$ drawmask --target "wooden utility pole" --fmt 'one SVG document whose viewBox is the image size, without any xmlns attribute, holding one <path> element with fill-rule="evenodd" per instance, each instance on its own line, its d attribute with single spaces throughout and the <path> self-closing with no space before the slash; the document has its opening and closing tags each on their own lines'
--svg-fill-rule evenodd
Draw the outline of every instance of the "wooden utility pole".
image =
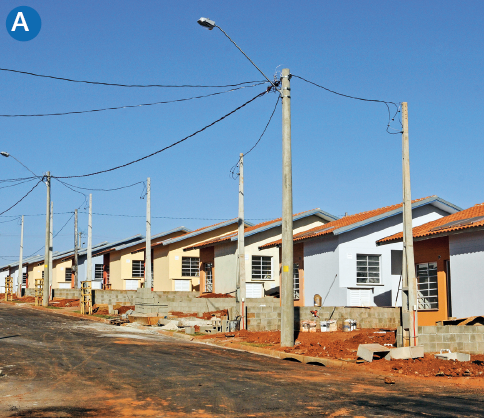
<svg viewBox="0 0 484 418">
<path fill-rule="evenodd" d="M 406 102 L 402 102 L 402 123 L 403 127 L 402 140 L 403 164 L 403 233 L 404 237 L 403 246 L 403 260 L 404 264 L 402 270 L 403 288 L 402 294 L 407 296 L 402 296 L 402 310 L 407 309 L 406 315 L 407 319 L 404 323 L 404 329 L 408 326 L 410 339 L 410 346 L 418 346 L 418 331 L 417 310 L 418 306 L 417 293 L 417 286 L 415 270 L 412 223 L 412 211 L 411 192 L 410 173 L 409 150 L 408 115 L 408 107 Z M 403 305 L 404 299 L 407 299 L 406 305 Z"/>
<path fill-rule="evenodd" d="M 48 264 L 50 281 L 49 292 L 49 296 L 51 299 L 52 295 L 51 290 L 53 279 L 53 261 L 52 257 L 53 249 L 53 201 L 51 201 L 50 220 L 50 230 L 49 257 Z"/>
<path fill-rule="evenodd" d="M 150 178 L 147 178 L 147 191 L 146 214 L 146 229 L 145 266 L 145 288 L 152 290 L 153 286 L 152 277 L 151 250 L 151 187 Z"/>
<path fill-rule="evenodd" d="M 78 211 L 79 210 L 75 209 L 74 231 L 74 281 L 73 286 L 76 290 L 79 286 L 78 275 Z"/>
<path fill-rule="evenodd" d="M 17 278 L 17 296 L 19 299 L 22 295 L 23 273 L 23 246 L 24 224 L 24 215 L 22 215 L 21 222 L 21 232 L 20 247 L 19 264 Z"/>
<path fill-rule="evenodd" d="M 89 204 L 88 227 L 88 234 L 87 255 L 87 262 L 86 281 L 92 281 L 92 194 L 90 194 L 89 197 Z"/>
<path fill-rule="evenodd" d="M 50 170 L 46 176 L 47 195 L 46 212 L 46 226 L 45 241 L 44 264 L 44 277 L 43 281 L 42 302 L 42 307 L 48 307 L 49 301 L 50 275 L 48 266 L 50 243 L 50 210 L 51 206 L 50 202 L 51 196 L 51 181 Z"/>
<path fill-rule="evenodd" d="M 292 187 L 292 168 L 291 145 L 291 111 L 290 102 L 291 98 L 290 79 L 290 69 L 283 69 L 281 74 L 282 82 L 281 96 L 282 96 L 282 166 L 283 170 L 282 205 L 282 269 L 281 292 L 281 346 L 286 347 L 290 347 L 294 346 L 294 294 L 293 289 L 294 285 L 293 268 L 293 210 Z"/>
<path fill-rule="evenodd" d="M 241 316 L 240 329 L 246 329 L 245 305 L 246 291 L 245 264 L 245 231 L 244 224 L 245 226 L 244 211 L 244 188 L 243 153 L 240 153 L 239 160 L 239 188 L 238 211 L 238 273 L 236 285 L 236 308 L 237 314 Z"/>
</svg>

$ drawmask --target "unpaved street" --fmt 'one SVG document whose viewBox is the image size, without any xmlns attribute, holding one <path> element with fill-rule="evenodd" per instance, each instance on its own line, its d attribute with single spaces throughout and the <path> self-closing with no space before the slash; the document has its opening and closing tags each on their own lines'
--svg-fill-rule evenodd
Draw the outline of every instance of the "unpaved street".
<svg viewBox="0 0 484 418">
<path fill-rule="evenodd" d="M 459 389 L 403 379 L 398 379 L 395 385 L 385 385 L 381 376 L 362 374 L 356 371 L 306 365 L 188 342 L 161 336 L 155 330 L 112 326 L 35 310 L 24 307 L 0 304 L 0 370 L 0 417 L 168 417 L 245 417 L 318 416 L 341 417 L 430 417 L 483 417 L 484 395 L 475 389 Z"/>
</svg>

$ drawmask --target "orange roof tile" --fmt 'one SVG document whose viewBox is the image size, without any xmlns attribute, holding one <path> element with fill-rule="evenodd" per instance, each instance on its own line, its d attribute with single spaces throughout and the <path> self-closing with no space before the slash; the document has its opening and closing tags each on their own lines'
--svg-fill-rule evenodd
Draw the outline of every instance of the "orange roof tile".
<svg viewBox="0 0 484 418">
<path fill-rule="evenodd" d="M 384 207 L 368 211 L 346 216 L 336 220 L 300 233 L 294 235 L 293 240 L 294 242 L 329 234 L 337 229 L 351 225 L 397 209 L 402 207 L 402 202 L 398 204 Z M 273 247 L 281 244 L 283 240 L 278 240 L 263 245 L 259 247 L 260 249 Z M 413 203 L 427 199 L 432 196 L 414 200 L 411 202 Z"/>
<path fill-rule="evenodd" d="M 484 226 L 484 203 L 474 205 L 470 208 L 455 213 L 413 228 L 413 237 L 417 238 L 435 235 L 444 235 L 450 232 Z M 403 239 L 403 232 L 402 232 L 386 237 L 377 241 L 377 244 L 383 244 L 398 241 Z M 483 219 L 478 218 L 483 217 Z"/>
</svg>

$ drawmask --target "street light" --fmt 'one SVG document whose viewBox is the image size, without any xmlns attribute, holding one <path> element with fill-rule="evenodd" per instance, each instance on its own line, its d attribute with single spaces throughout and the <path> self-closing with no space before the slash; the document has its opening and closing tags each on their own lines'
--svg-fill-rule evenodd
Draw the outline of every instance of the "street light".
<svg viewBox="0 0 484 418">
<path fill-rule="evenodd" d="M 293 208 L 292 185 L 291 130 L 290 101 L 291 96 L 290 81 L 291 76 L 289 69 L 283 69 L 281 76 L 281 88 L 269 79 L 228 35 L 223 29 L 216 25 L 214 21 L 202 17 L 197 21 L 200 25 L 210 30 L 216 27 L 226 36 L 265 78 L 281 96 L 282 100 L 282 178 L 283 187 L 282 194 L 282 237 L 281 308 L 281 346 L 291 347 L 294 346 L 294 294 L 293 290 L 294 282 L 293 270 L 294 266 L 293 253 Z"/>
<path fill-rule="evenodd" d="M 1 155 L 5 157 L 9 157 L 9 153 L 7 152 L 1 151 L 3 152 L 0 152 Z"/>
</svg>

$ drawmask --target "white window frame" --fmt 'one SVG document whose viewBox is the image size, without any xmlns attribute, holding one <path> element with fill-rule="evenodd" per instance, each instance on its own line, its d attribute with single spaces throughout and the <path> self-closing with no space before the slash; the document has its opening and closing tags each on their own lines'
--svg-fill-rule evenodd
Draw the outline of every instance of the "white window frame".
<svg viewBox="0 0 484 418">
<path fill-rule="evenodd" d="M 264 281 L 273 280 L 273 256 L 252 255 L 251 268 L 251 279 L 254 281 Z M 267 265 L 263 264 L 264 259 L 267 263 L 268 259 L 270 260 L 269 274 L 267 274 Z M 260 267 L 260 273 L 254 273 L 254 267 Z M 263 270 L 265 266 L 265 271 Z"/>
<path fill-rule="evenodd" d="M 212 293 L 213 291 L 213 263 L 204 263 L 205 279 L 205 292 L 208 293 Z"/>
<path fill-rule="evenodd" d="M 200 261 L 199 257 L 182 257 L 182 263 L 181 276 L 184 277 L 199 277 L 200 271 Z"/>
<path fill-rule="evenodd" d="M 381 285 L 381 254 L 356 254 L 356 281 L 357 285 L 369 286 L 376 285 Z M 375 274 L 375 272 L 368 269 L 374 268 L 378 266 L 378 281 L 374 282 L 368 281 L 373 278 L 374 280 L 375 276 L 370 277 L 370 274 Z M 378 258 L 378 265 L 375 265 L 375 260 L 370 260 L 369 257 L 374 257 Z M 366 275 L 358 277 L 358 275 L 366 272 Z M 359 269 L 366 269 L 366 271 L 362 270 L 359 271 Z M 367 281 L 360 281 L 364 279 Z"/>
<path fill-rule="evenodd" d="M 143 278 L 144 276 L 145 268 L 144 264 L 144 260 L 133 260 L 132 263 L 132 278 Z"/>
<path fill-rule="evenodd" d="M 417 296 L 418 310 L 439 310 L 438 297 L 438 275 L 437 262 L 429 262 L 427 263 L 422 263 L 416 264 L 417 288 Z M 434 266 L 435 274 L 431 276 L 429 272 L 431 266 Z M 435 291 L 435 294 L 431 294 L 431 291 Z M 422 273 L 427 273 L 423 275 Z"/>
</svg>

